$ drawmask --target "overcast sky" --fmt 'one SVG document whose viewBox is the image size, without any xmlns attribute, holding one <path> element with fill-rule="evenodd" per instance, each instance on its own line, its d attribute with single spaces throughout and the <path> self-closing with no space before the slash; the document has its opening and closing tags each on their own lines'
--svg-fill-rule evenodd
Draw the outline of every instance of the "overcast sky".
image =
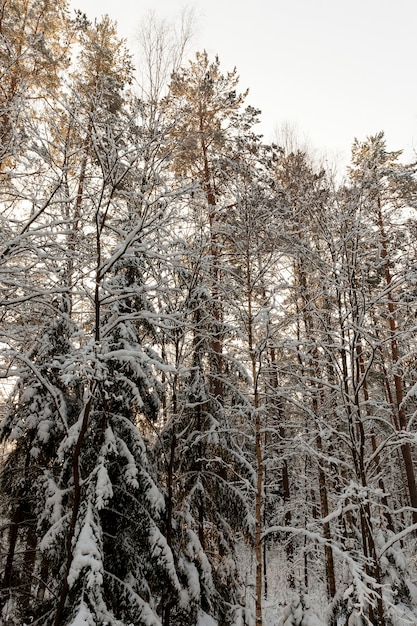
<svg viewBox="0 0 417 626">
<path fill-rule="evenodd" d="M 332 163 L 337 158 L 343 165 L 349 157 L 352 141 L 384 130 L 389 150 L 403 149 L 408 159 L 412 159 L 417 148 L 417 35 L 417 0 L 200 0 L 185 2 L 181 0 L 156 0 L 152 2 L 129 0 L 71 0 L 71 6 L 83 10 L 91 19 L 107 13 L 118 22 L 120 34 L 128 39 L 131 50 L 135 52 L 135 36 L 144 17 L 150 9 L 163 18 L 174 21 L 184 7 L 195 9 L 196 25 L 193 50 L 206 49 L 211 56 L 218 54 L 224 71 L 237 67 L 242 91 L 249 87 L 248 103 L 263 110 L 261 130 L 268 141 L 274 140 L 277 129 L 285 123 L 296 126 L 301 137 L 307 139 L 321 154 L 326 153 Z"/>
</svg>

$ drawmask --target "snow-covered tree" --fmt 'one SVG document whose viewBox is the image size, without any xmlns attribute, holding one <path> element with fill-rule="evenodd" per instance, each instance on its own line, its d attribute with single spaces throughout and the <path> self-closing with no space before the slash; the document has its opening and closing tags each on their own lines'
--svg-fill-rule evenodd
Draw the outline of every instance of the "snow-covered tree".
<svg viewBox="0 0 417 626">
<path fill-rule="evenodd" d="M 0 63 L 1 67 L 0 112 L 1 127 L 0 134 L 0 170 L 3 174 L 17 162 L 12 159 L 22 154 L 28 143 L 30 120 L 34 117 L 42 117 L 44 110 L 41 103 L 48 99 L 50 94 L 59 90 L 61 82 L 60 73 L 68 67 L 70 57 L 69 48 L 73 34 L 69 19 L 68 4 L 66 0 L 60 0 L 54 3 L 43 1 L 15 1 L 3 0 L 0 4 Z"/>
</svg>

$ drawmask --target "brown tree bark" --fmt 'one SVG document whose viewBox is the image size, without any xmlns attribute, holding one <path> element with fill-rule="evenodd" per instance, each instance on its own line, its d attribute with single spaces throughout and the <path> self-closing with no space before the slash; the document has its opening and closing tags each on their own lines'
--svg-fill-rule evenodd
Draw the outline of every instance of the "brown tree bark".
<svg viewBox="0 0 417 626">
<path fill-rule="evenodd" d="M 304 304 L 303 309 L 303 315 L 307 336 L 313 342 L 312 355 L 312 364 L 315 378 L 317 382 L 312 385 L 317 388 L 313 396 L 313 411 L 318 421 L 324 404 L 324 392 L 322 382 L 322 375 L 318 350 L 315 339 L 315 328 L 311 313 L 313 305 L 309 292 L 305 266 L 303 261 L 300 257 L 298 267 L 298 273 L 301 290 L 301 295 Z M 332 539 L 330 526 L 329 522 L 323 522 L 323 534 L 326 541 L 325 548 L 325 555 L 327 592 L 330 599 L 336 595 L 336 582 L 333 550 L 331 544 Z M 321 460 L 318 460 L 318 469 L 319 491 L 322 518 L 326 519 L 329 514 L 328 495 L 326 475 L 323 468 Z M 317 429 L 316 442 L 317 449 L 321 456 L 324 451 L 321 437 Z"/>
<path fill-rule="evenodd" d="M 262 607 L 263 558 L 262 541 L 262 511 L 263 499 L 264 477 L 263 452 L 262 445 L 262 424 L 259 397 L 258 380 L 258 371 L 256 358 L 254 350 L 253 323 L 252 300 L 252 295 L 249 283 L 249 268 L 247 267 L 248 272 L 247 276 L 248 280 L 248 346 L 251 364 L 253 385 L 253 405 L 255 416 L 254 424 L 255 434 L 256 479 L 255 506 L 255 551 L 256 565 L 255 588 L 255 606 L 256 626 L 262 626 L 263 622 Z"/>
<path fill-rule="evenodd" d="M 384 268 L 384 272 L 387 289 L 387 297 L 388 319 L 390 334 L 390 342 L 395 394 L 395 409 L 398 420 L 398 430 L 406 433 L 408 424 L 403 402 L 404 398 L 403 385 L 403 381 L 400 372 L 400 362 L 397 337 L 397 312 L 392 291 L 392 280 L 388 250 L 387 239 L 385 231 L 380 198 L 377 198 L 378 216 L 378 224 L 380 236 L 381 252 Z M 416 481 L 411 447 L 410 443 L 406 442 L 401 445 L 401 449 L 407 480 L 408 489 L 411 507 L 413 508 L 412 516 L 413 524 L 417 524 L 417 485 Z"/>
</svg>

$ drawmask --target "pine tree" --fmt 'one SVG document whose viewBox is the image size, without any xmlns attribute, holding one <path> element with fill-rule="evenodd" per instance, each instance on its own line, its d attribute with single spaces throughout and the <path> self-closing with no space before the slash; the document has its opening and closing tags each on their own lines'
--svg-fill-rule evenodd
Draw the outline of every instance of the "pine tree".
<svg viewBox="0 0 417 626">
<path fill-rule="evenodd" d="M 210 342 L 210 329 L 206 327 L 205 302 L 209 295 L 197 283 L 194 288 L 192 275 L 184 267 L 181 284 L 188 297 L 180 303 L 181 319 L 177 316 L 177 328 L 171 325 L 170 338 L 176 337 L 176 360 L 181 366 L 182 372 L 173 381 L 173 403 L 155 448 L 163 479 L 167 486 L 167 505 L 169 512 L 167 531 L 188 595 L 188 609 L 171 602 L 163 624 L 174 623 L 182 624 L 190 619 L 197 620 L 199 614 L 209 614 L 219 623 L 232 624 L 243 608 L 242 585 L 236 554 L 236 537 L 250 538 L 253 530 L 253 517 L 250 504 L 253 486 L 253 471 L 236 444 L 233 427 L 226 412 L 211 395 L 207 358 Z"/>
<path fill-rule="evenodd" d="M 212 372 L 212 394 L 221 401 L 223 391 L 222 374 L 223 367 L 222 324 L 222 311 L 220 291 L 221 269 L 221 188 L 224 169 L 233 139 L 241 120 L 239 113 L 246 94 L 236 94 L 238 79 L 236 70 L 225 74 L 220 72 L 220 62 L 217 56 L 214 62 L 210 62 L 208 55 L 205 51 L 196 55 L 196 60 L 190 63 L 188 68 L 180 70 L 173 75 L 169 93 L 171 114 L 174 123 L 171 134 L 174 148 L 173 157 L 174 170 L 177 175 L 184 176 L 198 186 L 205 206 L 205 223 L 209 232 L 208 252 L 210 259 L 207 279 L 211 297 L 210 307 L 213 320 L 213 329 L 211 347 L 213 365 Z"/>
<path fill-rule="evenodd" d="M 317 479 L 313 482 L 317 487 L 322 519 L 326 519 L 330 511 L 327 471 L 322 467 L 327 451 L 323 439 L 324 429 L 322 425 L 332 404 L 331 395 L 327 382 L 327 371 L 323 371 L 326 363 L 326 357 L 323 353 L 327 337 L 323 320 L 326 314 L 322 310 L 321 304 L 323 295 L 320 270 L 327 272 L 325 261 L 321 257 L 320 228 L 317 224 L 326 209 L 328 198 L 328 188 L 324 170 L 316 171 L 309 162 L 306 153 L 301 150 L 295 150 L 287 155 L 283 152 L 276 162 L 276 179 L 284 193 L 283 204 L 286 208 L 283 215 L 288 233 L 285 244 L 285 250 L 294 263 L 293 270 L 294 287 L 297 330 L 295 349 L 295 360 L 298 364 L 296 379 L 309 380 L 303 393 L 307 410 L 302 427 L 308 439 L 312 438 L 316 449 Z M 336 594 L 335 568 L 330 524 L 326 521 L 323 525 L 327 595 L 331 598 Z M 295 387 L 300 384 L 295 380 Z M 312 268 L 317 269 L 313 274 Z"/>
<path fill-rule="evenodd" d="M 397 162 L 401 152 L 388 153 L 386 150 L 383 132 L 362 143 L 355 141 L 352 151 L 352 161 L 351 176 L 361 190 L 365 204 L 378 235 L 387 293 L 386 304 L 388 311 L 390 345 L 395 395 L 393 410 L 398 430 L 406 433 L 408 420 L 404 405 L 404 384 L 398 367 L 401 357 L 399 350 L 397 311 L 393 289 L 395 285 L 392 274 L 392 261 L 389 249 L 386 230 L 386 219 L 383 212 L 384 208 L 388 211 L 392 208 L 398 210 L 415 204 L 415 165 L 403 166 Z M 417 489 L 410 443 L 405 442 L 401 448 L 408 486 L 410 502 L 413 509 L 417 509 Z M 417 523 L 417 513 L 413 511 L 413 522 Z"/>
<path fill-rule="evenodd" d="M 61 84 L 60 72 L 68 67 L 70 58 L 69 49 L 72 37 L 66 0 L 60 0 L 52 4 L 46 1 L 20 0 L 14 1 L 2 0 L 0 7 L 0 62 L 2 69 L 0 93 L 0 120 L 1 124 L 0 147 L 0 172 L 4 172 L 6 167 L 12 164 L 11 158 L 22 153 L 26 144 L 25 129 L 32 117 L 42 116 L 42 109 L 39 102 L 48 98 L 50 93 L 57 92 Z"/>
<path fill-rule="evenodd" d="M 236 426 L 232 416 L 239 413 L 238 407 L 229 409 L 229 404 L 249 405 L 240 392 L 238 378 L 244 371 L 235 359 L 230 359 L 225 348 L 230 332 L 222 317 L 227 312 L 226 285 L 222 252 L 226 235 L 222 225 L 225 221 L 224 207 L 229 198 L 227 194 L 227 171 L 233 172 L 231 161 L 236 149 L 235 140 L 241 131 L 248 133 L 255 116 L 253 111 L 240 111 L 244 96 L 236 96 L 237 75 L 235 71 L 224 75 L 220 71 L 219 59 L 210 64 L 207 53 L 197 54 L 196 61 L 174 74 L 166 106 L 168 114 L 175 123 L 170 132 L 174 174 L 177 182 L 187 181 L 193 187 L 188 200 L 188 210 L 182 254 L 185 261 L 180 280 L 187 292 L 187 299 L 182 303 L 185 326 L 179 328 L 182 354 L 178 354 L 179 343 L 175 348 L 179 362 L 189 370 L 189 379 L 178 378 L 176 385 L 176 411 L 164 430 L 166 455 L 172 462 L 168 466 L 182 490 L 173 496 L 179 506 L 187 511 L 201 547 L 207 553 L 214 583 L 214 598 L 210 611 L 222 623 L 229 623 L 242 601 L 234 551 L 234 535 L 240 531 L 247 535 L 252 522 L 246 493 L 253 474 L 232 433 Z M 181 456 L 181 450 L 187 450 L 187 456 Z M 229 501 L 229 512 L 223 505 Z M 183 421 L 189 421 L 187 429 Z"/>
<path fill-rule="evenodd" d="M 9 400 L 10 408 L 1 425 L 1 436 L 12 448 L 2 469 L 1 478 L 2 492 L 8 496 L 6 502 L 7 508 L 2 514 L 9 519 L 9 532 L 2 587 L 2 606 L 6 605 L 4 610 L 18 619 L 24 619 L 37 614 L 40 600 L 48 586 L 46 561 L 39 560 L 39 519 L 42 514 L 41 502 L 48 480 L 56 471 L 56 455 L 59 444 L 78 405 L 77 390 L 67 388 L 60 378 L 59 372 L 70 349 L 70 337 L 75 328 L 69 320 L 57 306 L 55 319 L 49 316 L 46 324 L 40 326 L 37 338 L 27 354 L 9 348 L 8 359 L 19 363 L 13 375 L 18 376 L 18 381 L 14 394 Z"/>
<path fill-rule="evenodd" d="M 13 420 L 38 406 L 40 415 L 49 417 L 54 435 L 51 445 L 45 432 L 45 445 L 38 444 L 41 466 L 34 470 L 28 457 L 33 428 L 22 433 L 10 462 L 19 457 L 25 484 L 33 477 L 37 506 L 11 481 L 7 463 L 3 475 L 10 486 L 12 519 L 5 582 L 5 596 L 14 595 L 14 581 L 31 579 L 24 589 L 30 596 L 17 615 L 37 619 L 46 624 L 99 623 L 159 623 L 161 588 L 171 586 L 178 595 L 180 588 L 170 548 L 161 532 L 164 499 L 158 489 L 147 456 L 144 423 L 154 423 L 159 411 L 159 381 L 154 369 L 161 361 L 150 347 L 156 336 L 147 323 L 146 284 L 152 273 L 142 278 L 147 251 L 155 244 L 164 212 L 139 210 L 159 205 L 151 193 L 144 199 L 143 190 L 128 194 L 123 182 L 140 178 L 143 148 L 136 124 L 136 111 L 122 106 L 123 76 L 116 62 L 119 45 L 114 45 L 114 68 L 111 59 L 115 30 L 106 19 L 94 29 L 87 25 L 85 50 L 91 70 L 90 92 L 78 93 L 77 106 L 70 107 L 71 119 L 62 149 L 64 174 L 59 177 L 53 209 L 35 213 L 10 245 L 5 258 L 11 270 L 14 263 L 33 257 L 47 279 L 41 290 L 29 274 L 23 286 L 29 295 L 16 301 L 15 319 L 25 315 L 25 302 L 33 299 L 50 324 L 55 307 L 47 299 L 54 290 L 61 294 L 60 316 L 71 328 L 65 351 L 46 360 L 45 373 L 37 365 L 35 349 L 28 349 L 31 340 L 17 344 L 9 327 L 4 335 L 11 361 L 23 362 L 38 382 L 37 403 L 31 400 L 27 374 L 21 369 L 15 371 L 25 389 L 17 404 L 18 408 L 5 423 L 5 437 L 11 442 Z M 72 147 L 83 146 L 80 175 L 73 177 L 75 160 L 69 161 Z M 25 529 L 30 526 L 27 536 L 27 563 L 22 564 L 15 549 L 17 541 L 23 541 Z M 38 155 L 47 167 L 51 152 L 58 154 L 58 144 Z M 71 190 L 75 190 L 75 216 L 68 208 Z M 30 312 L 37 334 L 42 328 L 35 316 L 35 306 Z M 55 239 L 62 253 L 49 260 Z M 17 514 L 24 523 L 16 540 Z M 50 231 L 42 229 L 47 217 L 53 226 Z M 35 580 L 42 580 L 37 591 L 30 572 Z M 129 550 L 129 541 L 134 543 L 136 550 Z"/>
</svg>

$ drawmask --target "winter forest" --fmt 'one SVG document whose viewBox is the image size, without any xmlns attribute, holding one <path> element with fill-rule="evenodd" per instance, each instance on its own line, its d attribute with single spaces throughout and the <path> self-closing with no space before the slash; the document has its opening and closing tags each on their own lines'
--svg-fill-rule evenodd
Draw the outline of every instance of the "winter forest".
<svg viewBox="0 0 417 626">
<path fill-rule="evenodd" d="M 387 149 L 383 133 L 353 141 L 351 161 L 341 181 L 287 134 L 281 144 L 266 144 L 256 127 L 261 112 L 248 105 L 236 71 L 203 51 L 186 56 L 190 25 L 185 19 L 177 32 L 152 18 L 142 26 L 141 67 L 135 70 L 130 52 L 108 16 L 91 22 L 81 13 L 70 14 L 66 0 L 0 0 L 0 392 L 0 622 L 1 626 L 408 626 L 417 625 L 417 485 L 416 481 L 417 337 L 417 167 Z"/>
</svg>

